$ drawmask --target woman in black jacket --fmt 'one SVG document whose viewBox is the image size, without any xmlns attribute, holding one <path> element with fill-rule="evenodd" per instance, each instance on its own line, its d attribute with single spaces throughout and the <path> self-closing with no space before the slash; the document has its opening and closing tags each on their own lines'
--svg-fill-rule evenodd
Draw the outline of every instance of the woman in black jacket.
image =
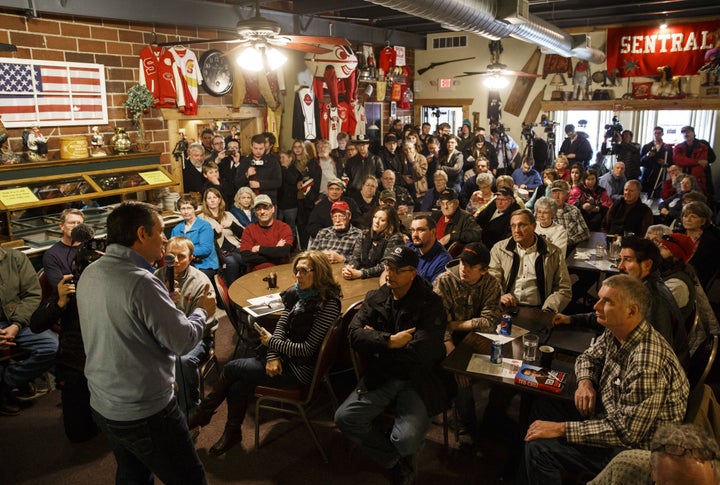
<svg viewBox="0 0 720 485">
<path fill-rule="evenodd" d="M 227 363 L 213 392 L 197 407 L 192 410 L 188 418 L 190 428 L 207 425 L 218 406 L 227 398 L 228 416 L 223 435 L 210 449 L 209 454 L 213 456 L 221 455 L 242 440 L 242 423 L 256 386 L 288 387 L 311 382 L 317 357 L 324 338 L 340 314 L 341 304 L 341 290 L 334 278 L 330 264 L 324 254 L 318 251 L 307 251 L 299 254 L 292 263 L 297 283 L 281 293 L 284 309 L 273 334 L 263 331 L 259 338 L 264 350 L 258 357 L 234 360 Z"/>
<path fill-rule="evenodd" d="M 361 278 L 379 277 L 383 270 L 383 265 L 381 261 L 387 249 L 402 245 L 404 241 L 400 228 L 400 221 L 394 208 L 388 205 L 381 205 L 374 210 L 370 229 L 364 231 L 362 236 L 355 244 L 352 255 L 342 272 L 344 278 L 350 280 Z"/>
</svg>

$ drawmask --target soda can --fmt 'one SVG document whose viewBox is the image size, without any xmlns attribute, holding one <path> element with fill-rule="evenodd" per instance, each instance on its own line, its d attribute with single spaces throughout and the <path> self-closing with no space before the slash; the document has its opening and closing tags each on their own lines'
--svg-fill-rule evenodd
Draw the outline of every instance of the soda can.
<svg viewBox="0 0 720 485">
<path fill-rule="evenodd" d="M 500 334 L 506 336 L 510 336 L 512 332 L 512 318 L 509 314 L 504 314 L 501 318 L 501 325 Z"/>
<path fill-rule="evenodd" d="M 502 343 L 498 341 L 493 341 L 491 344 L 491 353 L 490 357 L 491 363 L 496 364 L 502 364 L 503 360 L 502 351 Z"/>
</svg>

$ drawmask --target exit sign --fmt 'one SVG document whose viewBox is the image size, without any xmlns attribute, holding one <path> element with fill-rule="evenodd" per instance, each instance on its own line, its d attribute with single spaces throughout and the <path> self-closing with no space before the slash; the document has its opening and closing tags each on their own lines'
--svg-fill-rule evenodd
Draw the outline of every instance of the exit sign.
<svg viewBox="0 0 720 485">
<path fill-rule="evenodd" d="M 442 78 L 438 80 L 438 89 L 450 89 L 452 86 L 452 79 L 450 78 Z"/>
</svg>

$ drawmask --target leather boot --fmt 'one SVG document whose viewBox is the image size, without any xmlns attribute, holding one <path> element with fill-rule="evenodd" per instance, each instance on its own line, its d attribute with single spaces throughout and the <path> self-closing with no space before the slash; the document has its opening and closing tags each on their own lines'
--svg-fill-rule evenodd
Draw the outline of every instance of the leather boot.
<svg viewBox="0 0 720 485">
<path fill-rule="evenodd" d="M 12 394 L 12 390 L 4 382 L 0 381 L 0 415 L 10 416 L 14 416 L 19 414 L 21 409 L 17 400 Z"/>
<path fill-rule="evenodd" d="M 223 434 L 219 440 L 209 449 L 209 456 L 218 456 L 223 454 L 234 446 L 242 441 L 242 425 L 248 406 L 246 402 L 228 400 L 228 417 Z"/>
<path fill-rule="evenodd" d="M 221 372 L 218 380 L 211 393 L 201 401 L 200 405 L 190 410 L 188 414 L 188 428 L 191 429 L 201 426 L 205 426 L 209 424 L 219 405 L 226 399 L 230 383 L 226 378 L 224 372 Z"/>
</svg>

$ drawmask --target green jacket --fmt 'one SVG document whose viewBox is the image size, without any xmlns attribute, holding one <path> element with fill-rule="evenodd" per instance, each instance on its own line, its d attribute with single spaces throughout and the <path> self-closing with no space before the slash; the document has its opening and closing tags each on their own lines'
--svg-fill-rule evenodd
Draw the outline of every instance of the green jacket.
<svg viewBox="0 0 720 485">
<path fill-rule="evenodd" d="M 22 252 L 8 248 L 0 247 L 0 303 L 7 322 L 18 324 L 22 329 L 29 324 L 32 314 L 38 307 L 41 301 L 41 289 L 39 281 L 32 265 L 27 256 Z"/>
</svg>

